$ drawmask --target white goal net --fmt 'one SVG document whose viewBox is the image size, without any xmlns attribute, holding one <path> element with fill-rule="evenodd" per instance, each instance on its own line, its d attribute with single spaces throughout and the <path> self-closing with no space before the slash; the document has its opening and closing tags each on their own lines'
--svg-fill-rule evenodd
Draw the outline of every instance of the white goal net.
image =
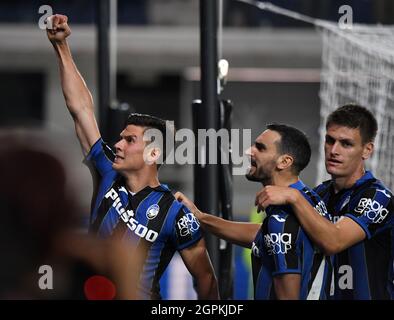
<svg viewBox="0 0 394 320">
<path fill-rule="evenodd" d="M 330 178 L 326 173 L 324 161 L 324 150 L 325 122 L 328 114 L 343 104 L 355 103 L 364 106 L 374 114 L 378 123 L 378 132 L 375 142 L 375 149 L 374 154 L 367 164 L 368 168 L 392 190 L 394 190 L 394 26 L 352 25 L 350 29 L 343 29 L 336 23 L 317 19 L 279 7 L 269 2 L 252 0 L 237 0 L 249 4 L 261 9 L 302 21 L 313 24 L 321 30 L 323 45 L 320 98 L 321 99 L 320 143 L 317 184 Z"/>
<path fill-rule="evenodd" d="M 325 131 L 325 122 L 327 115 L 341 105 L 352 103 L 356 103 L 369 109 L 376 117 L 379 128 L 375 143 L 375 151 L 373 157 L 368 161 L 367 165 L 377 178 L 381 179 L 389 188 L 394 189 L 394 27 L 366 26 L 359 26 L 355 25 L 349 30 L 342 30 L 336 24 L 321 26 L 323 42 L 323 47 L 321 81 L 320 95 L 321 103 L 320 145 L 323 146 Z M 318 167 L 317 184 L 328 179 L 324 164 L 324 150 L 321 146 Z"/>
</svg>

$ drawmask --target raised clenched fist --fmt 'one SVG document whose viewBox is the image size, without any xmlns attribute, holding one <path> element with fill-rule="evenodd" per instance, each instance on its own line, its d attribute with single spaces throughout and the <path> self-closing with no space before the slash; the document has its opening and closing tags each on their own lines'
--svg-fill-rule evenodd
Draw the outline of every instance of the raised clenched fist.
<svg viewBox="0 0 394 320">
<path fill-rule="evenodd" d="M 71 34 L 71 30 L 67 22 L 68 21 L 68 17 L 64 15 L 56 14 L 46 18 L 51 21 L 49 22 L 51 23 L 47 23 L 47 33 L 48 39 L 52 42 L 62 42 Z M 50 25 L 53 28 L 49 29 Z"/>
</svg>

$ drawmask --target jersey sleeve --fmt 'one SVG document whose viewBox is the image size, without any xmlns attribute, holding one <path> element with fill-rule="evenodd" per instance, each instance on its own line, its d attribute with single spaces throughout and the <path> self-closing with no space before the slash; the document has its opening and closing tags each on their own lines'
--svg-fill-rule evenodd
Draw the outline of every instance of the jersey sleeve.
<svg viewBox="0 0 394 320">
<path fill-rule="evenodd" d="M 388 190 L 383 188 L 381 189 L 375 187 L 371 187 L 364 191 L 358 199 L 353 208 L 350 208 L 350 212 L 346 213 L 345 215 L 357 223 L 364 231 L 368 239 L 372 238 L 376 233 L 390 227 L 389 223 L 392 219 L 394 209 L 393 198 L 392 194 L 388 192 Z"/>
<path fill-rule="evenodd" d="M 200 224 L 198 220 L 186 207 L 182 205 L 176 216 L 175 220 L 175 224 L 173 232 L 173 240 L 175 248 L 179 251 L 184 249 L 193 245 L 202 238 Z"/>
<path fill-rule="evenodd" d="M 114 159 L 115 155 L 111 148 L 100 138 L 92 147 L 85 160 L 92 164 L 97 170 L 102 177 L 110 172 L 113 172 L 112 166 Z"/>
<path fill-rule="evenodd" d="M 298 245 L 298 239 L 301 232 L 299 224 L 293 214 L 283 215 L 275 214 L 269 217 L 267 233 L 264 236 L 264 244 L 267 250 L 268 255 L 272 256 L 274 260 L 274 266 L 272 274 L 274 276 L 279 274 L 294 273 L 301 273 L 302 264 L 301 259 L 302 254 Z"/>
</svg>

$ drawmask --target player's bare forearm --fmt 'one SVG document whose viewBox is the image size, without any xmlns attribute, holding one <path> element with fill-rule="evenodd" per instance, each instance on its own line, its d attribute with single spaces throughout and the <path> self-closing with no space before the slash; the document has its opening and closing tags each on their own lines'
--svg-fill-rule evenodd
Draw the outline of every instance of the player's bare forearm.
<svg viewBox="0 0 394 320">
<path fill-rule="evenodd" d="M 79 72 L 73 60 L 69 46 L 66 38 L 71 34 L 71 30 L 68 24 L 68 20 L 67 16 L 57 14 L 48 18 L 52 20 L 52 29 L 47 29 L 47 35 L 54 48 L 57 55 L 60 73 L 61 84 L 67 107 L 74 120 L 77 135 L 86 154 L 98 139 L 100 135 L 94 113 L 94 109 L 92 96 L 83 78 Z"/>
<path fill-rule="evenodd" d="M 87 87 L 85 82 L 74 63 L 68 43 L 67 38 L 72 34 L 71 29 L 68 23 L 68 17 L 61 14 L 56 14 L 47 18 L 51 23 L 51 28 L 46 29 L 48 39 L 52 44 L 58 57 L 60 72 L 62 87 L 68 108 L 73 116 L 77 116 L 79 112 L 88 110 L 93 111 L 93 101 L 89 90 Z"/>
<path fill-rule="evenodd" d="M 340 252 L 365 239 L 366 234 L 360 225 L 348 217 L 344 216 L 336 223 L 332 223 L 318 214 L 302 196 L 300 195 L 297 200 L 292 205 L 301 224 L 313 241 L 328 255 L 332 255 Z"/>
<path fill-rule="evenodd" d="M 258 207 L 258 211 L 266 208 L 271 205 L 291 205 L 300 223 L 315 244 L 316 244 L 324 251 L 330 254 L 333 250 L 337 250 L 339 239 L 338 230 L 335 225 L 324 217 L 320 215 L 302 195 L 299 191 L 293 188 L 276 186 L 266 186 L 257 193 L 255 203 Z"/>
<path fill-rule="evenodd" d="M 193 202 L 189 199 L 181 192 L 176 192 L 175 197 L 176 199 L 186 205 L 191 212 L 195 215 L 200 222 L 203 229 L 215 235 L 220 238 L 224 239 L 230 242 L 241 246 L 250 248 L 260 227 L 261 224 L 236 222 L 223 219 L 219 217 L 209 214 L 201 212 Z"/>
<path fill-rule="evenodd" d="M 261 225 L 255 223 L 237 222 L 228 220 L 215 216 L 205 213 L 196 215 L 200 222 L 203 229 L 215 235 L 220 238 L 243 247 L 250 248 Z"/>
<path fill-rule="evenodd" d="M 296 195 L 290 203 L 300 223 L 304 229 L 314 242 L 326 253 L 330 255 L 336 253 L 338 249 L 340 238 L 339 230 L 336 225 L 331 222 L 319 214 L 299 192 L 295 192 Z"/>
<path fill-rule="evenodd" d="M 73 60 L 67 41 L 65 40 L 62 42 L 53 43 L 56 52 L 58 57 L 61 82 L 63 92 L 66 102 L 68 108 L 73 117 L 77 117 L 80 112 L 86 111 L 93 112 L 93 100 L 90 92 L 83 78 L 79 72 Z"/>
</svg>

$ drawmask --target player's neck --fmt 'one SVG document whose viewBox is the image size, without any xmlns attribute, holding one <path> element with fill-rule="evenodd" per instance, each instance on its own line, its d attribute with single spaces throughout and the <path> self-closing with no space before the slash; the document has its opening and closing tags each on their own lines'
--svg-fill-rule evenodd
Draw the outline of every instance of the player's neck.
<svg viewBox="0 0 394 320">
<path fill-rule="evenodd" d="M 272 176 L 270 184 L 276 186 L 288 187 L 289 186 L 292 184 L 296 183 L 299 179 L 298 176 L 295 176 L 291 174 L 287 174 L 285 175 L 274 175 Z"/>
<path fill-rule="evenodd" d="M 134 193 L 136 193 L 148 186 L 152 187 L 156 187 L 160 185 L 159 179 L 158 178 L 157 171 L 153 171 L 143 172 L 142 171 L 129 173 L 129 174 L 124 176 L 126 181 L 126 183 L 128 190 Z"/>
<path fill-rule="evenodd" d="M 344 189 L 348 189 L 352 187 L 365 173 L 365 170 L 363 166 L 352 173 L 351 175 L 347 176 L 339 177 L 333 177 L 334 185 L 333 183 L 335 192 L 338 192 Z"/>
</svg>

